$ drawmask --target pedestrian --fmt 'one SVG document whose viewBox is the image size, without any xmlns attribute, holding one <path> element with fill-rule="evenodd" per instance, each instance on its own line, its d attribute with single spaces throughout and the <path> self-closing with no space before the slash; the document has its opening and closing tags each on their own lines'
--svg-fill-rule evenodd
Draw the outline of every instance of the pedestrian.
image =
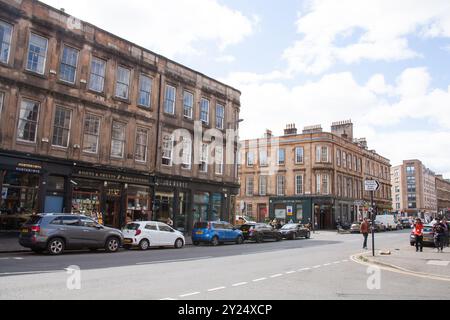
<svg viewBox="0 0 450 320">
<path fill-rule="evenodd" d="M 449 247 L 449 224 L 447 220 L 448 219 L 444 217 L 442 220 L 442 222 L 445 228 L 444 237 L 444 247 Z"/>
<path fill-rule="evenodd" d="M 170 225 L 168 226 L 173 227 L 173 220 L 169 217 L 167 221 L 167 225 Z"/>
<path fill-rule="evenodd" d="M 368 239 L 370 226 L 369 225 L 367 218 L 364 218 L 364 219 L 360 227 L 360 231 L 364 238 L 363 248 L 364 250 L 368 250 Z"/>
<path fill-rule="evenodd" d="M 280 220 L 279 220 L 276 225 L 276 227 L 279 231 L 281 229 L 283 225 L 282 224 Z"/>
<path fill-rule="evenodd" d="M 423 253 L 423 228 L 424 226 L 420 218 L 418 218 L 417 217 L 416 222 L 414 225 L 414 234 L 415 238 L 416 252 L 419 252 L 419 248 L 421 253 L 422 251 Z"/>
<path fill-rule="evenodd" d="M 440 219 L 437 219 L 436 222 L 437 223 L 433 226 L 434 238 L 435 245 L 438 253 L 443 251 L 444 244 L 445 228 L 444 224 L 442 223 Z"/>
</svg>

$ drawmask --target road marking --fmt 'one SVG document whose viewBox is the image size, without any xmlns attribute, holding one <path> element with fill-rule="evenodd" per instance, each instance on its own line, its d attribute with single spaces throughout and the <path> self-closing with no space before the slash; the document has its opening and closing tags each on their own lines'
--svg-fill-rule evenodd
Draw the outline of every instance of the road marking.
<svg viewBox="0 0 450 320">
<path fill-rule="evenodd" d="M 197 295 L 201 293 L 199 292 L 191 292 L 193 293 L 182 294 L 184 295 L 179 295 L 180 299 L 181 298 Z"/>
<path fill-rule="evenodd" d="M 311 268 L 303 268 L 301 269 L 297 270 L 300 272 L 311 270 Z"/>
<path fill-rule="evenodd" d="M 331 264 L 332 263 L 327 263 L 322 266 L 330 266 Z"/>
<path fill-rule="evenodd" d="M 277 274 L 270 276 L 270 278 L 277 278 L 283 276 L 283 274 Z"/>
<path fill-rule="evenodd" d="M 172 301 L 177 299 L 169 298 L 163 298 L 165 299 L 160 299 L 160 301 Z"/>
<path fill-rule="evenodd" d="M 349 262 L 349 260 L 342 260 L 343 263 Z"/>
<path fill-rule="evenodd" d="M 432 260 L 427 262 L 428 265 L 440 266 L 444 266 L 445 267 L 449 266 L 450 262 L 450 261 L 442 261 Z"/>
<path fill-rule="evenodd" d="M 340 264 L 342 262 L 338 261 L 334 261 L 336 262 L 333 262 L 333 264 Z"/>
<path fill-rule="evenodd" d="M 290 271 L 286 272 L 286 274 L 292 274 L 296 272 L 297 271 Z"/>
<path fill-rule="evenodd" d="M 217 287 L 219 288 L 215 288 L 207 290 L 208 292 L 212 292 L 226 289 L 226 287 Z"/>
<path fill-rule="evenodd" d="M 258 282 L 263 281 L 268 279 L 266 278 L 261 278 L 253 280 L 253 282 Z"/>
<path fill-rule="evenodd" d="M 202 257 L 185 259 L 171 260 L 165 260 L 148 262 L 144 262 L 136 263 L 136 265 L 142 265 L 159 264 L 166 263 L 181 262 L 192 261 L 203 260 L 213 258 L 212 256 L 208 256 L 206 257 Z"/>
<path fill-rule="evenodd" d="M 246 285 L 249 283 L 247 282 L 240 282 L 242 283 L 237 283 L 232 285 L 232 287 L 237 287 L 241 286 Z"/>
<path fill-rule="evenodd" d="M 322 265 L 317 265 L 313 267 L 311 268 L 313 269 L 317 269 L 322 267 Z"/>
<path fill-rule="evenodd" d="M 65 270 L 55 270 L 51 271 L 37 271 L 19 272 L 12 272 L 0 273 L 0 277 L 3 276 L 8 276 L 25 275 L 30 275 L 41 274 L 60 273 L 64 272 L 64 273 L 68 272 Z"/>
</svg>

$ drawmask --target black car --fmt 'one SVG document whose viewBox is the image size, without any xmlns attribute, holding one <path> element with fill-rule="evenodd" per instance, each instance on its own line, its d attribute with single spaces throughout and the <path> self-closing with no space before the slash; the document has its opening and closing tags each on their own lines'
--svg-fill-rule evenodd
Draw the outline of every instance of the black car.
<svg viewBox="0 0 450 320">
<path fill-rule="evenodd" d="M 269 240 L 282 241 L 282 235 L 280 231 L 275 229 L 271 226 L 266 224 L 258 223 L 248 223 L 241 226 L 240 229 L 242 232 L 245 240 L 254 241 L 258 243 L 265 242 L 263 241 Z"/>
<path fill-rule="evenodd" d="M 282 227 L 280 231 L 281 233 L 283 238 L 291 240 L 294 240 L 300 237 L 301 238 L 309 239 L 311 235 L 310 230 L 302 225 L 303 224 L 297 224 L 293 223 L 295 224 L 287 224 Z"/>
</svg>

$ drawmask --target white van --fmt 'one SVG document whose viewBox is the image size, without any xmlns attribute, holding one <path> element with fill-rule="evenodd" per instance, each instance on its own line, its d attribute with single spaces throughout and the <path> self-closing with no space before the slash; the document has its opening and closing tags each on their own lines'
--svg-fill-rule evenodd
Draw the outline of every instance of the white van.
<svg viewBox="0 0 450 320">
<path fill-rule="evenodd" d="M 396 223 L 394 215 L 379 215 L 376 217 L 376 221 L 377 221 L 384 224 L 388 230 L 392 231 L 393 230 L 397 230 L 397 223 Z"/>
</svg>

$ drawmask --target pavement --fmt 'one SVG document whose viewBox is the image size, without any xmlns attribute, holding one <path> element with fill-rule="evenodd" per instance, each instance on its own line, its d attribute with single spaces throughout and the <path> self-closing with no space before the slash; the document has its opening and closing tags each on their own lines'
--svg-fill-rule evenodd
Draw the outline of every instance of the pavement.
<svg viewBox="0 0 450 320">
<path fill-rule="evenodd" d="M 190 246 L 180 250 L 172 249 L 154 249 L 147 251 L 121 251 L 115 254 L 82 252 L 73 252 L 57 257 L 28 253 L 0 254 L 0 299 L 31 299 L 35 300 L 66 299 L 106 300 L 110 299 L 133 300 L 137 299 L 152 300 L 216 300 L 220 301 L 263 300 L 362 300 L 445 300 L 450 298 L 450 287 L 446 281 L 416 277 L 407 273 L 395 273 L 385 269 L 381 271 L 379 284 L 373 280 L 373 269 L 350 258 L 361 252 L 362 240 L 361 235 L 339 235 L 335 232 L 318 232 L 309 240 L 270 242 L 262 244 L 248 243 L 241 245 L 225 245 L 217 247 L 202 245 L 198 247 Z M 409 242 L 409 232 L 393 232 L 376 235 L 377 248 L 400 248 Z M 74 288 L 74 274 L 67 270 L 79 267 L 79 289 Z"/>
<path fill-rule="evenodd" d="M 450 248 L 445 248 L 443 253 L 438 253 L 435 248 L 425 247 L 423 252 L 416 252 L 415 247 L 405 245 L 401 246 L 385 246 L 382 250 L 377 250 L 374 258 L 371 251 L 360 255 L 358 257 L 367 262 L 384 266 L 418 275 L 426 275 L 436 277 L 448 278 L 450 281 Z M 383 253 L 391 253 L 389 254 L 381 254 Z"/>
</svg>

